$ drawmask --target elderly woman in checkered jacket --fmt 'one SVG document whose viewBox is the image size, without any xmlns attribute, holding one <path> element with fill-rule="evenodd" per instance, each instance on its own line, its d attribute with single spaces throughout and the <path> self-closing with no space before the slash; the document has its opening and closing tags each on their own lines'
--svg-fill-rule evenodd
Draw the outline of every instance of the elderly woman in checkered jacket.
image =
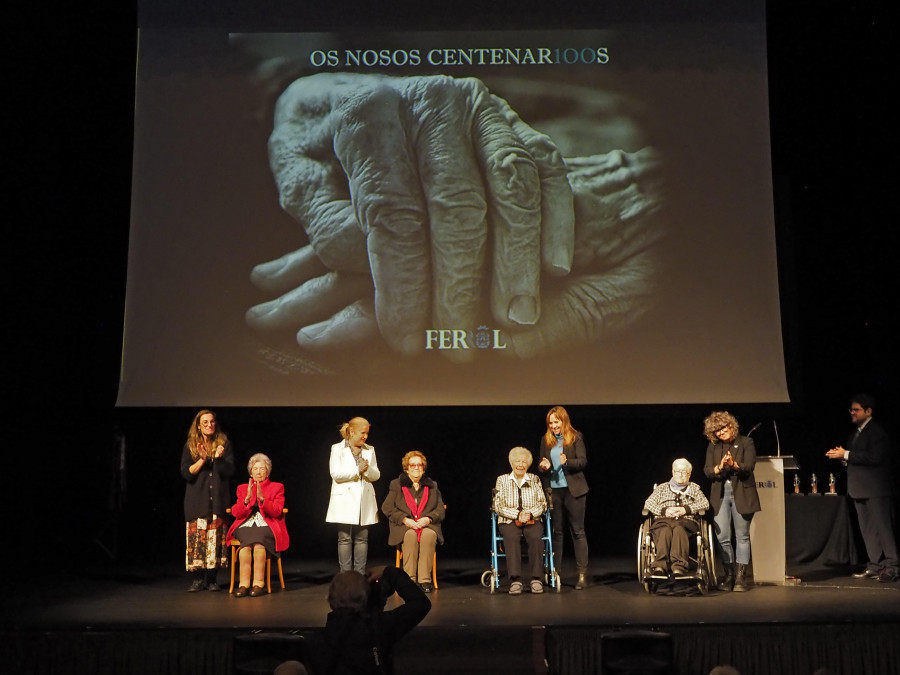
<svg viewBox="0 0 900 675">
<path fill-rule="evenodd" d="M 656 516 L 650 528 L 651 535 L 656 547 L 656 559 L 653 572 L 657 574 L 666 574 L 670 572 L 675 575 L 687 574 L 689 570 L 689 534 L 695 534 L 699 528 L 698 522 L 688 516 L 709 509 L 709 502 L 699 486 L 691 481 L 692 465 L 686 458 L 679 458 L 674 461 L 672 467 L 672 478 L 667 482 L 659 484 L 645 501 L 644 509 Z"/>
<path fill-rule="evenodd" d="M 515 447 L 509 453 L 510 473 L 498 476 L 494 490 L 493 509 L 498 517 L 498 526 L 504 541 L 505 557 L 510 584 L 509 593 L 518 596 L 523 590 L 521 550 L 521 541 L 524 536 L 528 551 L 528 564 L 530 575 L 530 592 L 543 593 L 543 531 L 542 517 L 547 509 L 546 497 L 540 478 L 528 471 L 533 461 L 532 453 L 524 447 Z"/>
</svg>

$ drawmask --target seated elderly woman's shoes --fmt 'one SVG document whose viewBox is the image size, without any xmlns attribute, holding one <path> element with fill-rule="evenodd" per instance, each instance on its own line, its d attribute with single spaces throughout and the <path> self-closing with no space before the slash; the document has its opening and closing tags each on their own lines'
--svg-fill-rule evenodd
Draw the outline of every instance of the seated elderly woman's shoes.
<svg viewBox="0 0 900 675">
<path fill-rule="evenodd" d="M 213 581 L 207 584 L 207 590 L 213 592 L 217 592 L 221 590 L 221 587 L 214 581 Z"/>
<path fill-rule="evenodd" d="M 188 590 L 188 592 L 196 592 L 204 590 L 206 584 L 203 579 L 194 579 L 191 585 Z"/>
<path fill-rule="evenodd" d="M 261 596 L 266 594 L 266 590 L 264 586 L 253 586 L 249 593 L 250 597 L 256 597 Z"/>
<path fill-rule="evenodd" d="M 234 596 L 239 598 L 247 596 L 248 592 L 248 588 L 244 586 L 240 586 L 235 590 L 234 595 Z"/>
<path fill-rule="evenodd" d="M 542 582 L 538 579 L 533 579 L 530 584 L 531 594 L 538 594 L 543 593 L 543 586 Z"/>
<path fill-rule="evenodd" d="M 521 581 L 514 581 L 510 583 L 509 594 L 512 595 L 521 595 L 523 591 L 523 585 Z"/>
</svg>

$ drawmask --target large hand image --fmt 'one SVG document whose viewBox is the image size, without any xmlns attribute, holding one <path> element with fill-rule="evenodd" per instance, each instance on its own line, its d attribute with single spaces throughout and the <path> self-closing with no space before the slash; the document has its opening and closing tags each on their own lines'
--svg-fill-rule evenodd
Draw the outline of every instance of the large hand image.
<svg viewBox="0 0 900 675">
<path fill-rule="evenodd" d="M 598 339 L 631 322 L 649 307 L 656 274 L 654 246 L 664 231 L 657 221 L 662 195 L 658 157 L 650 147 L 631 153 L 621 151 L 564 160 L 552 141 L 523 122 L 504 100 L 490 93 L 481 81 L 440 76 L 394 77 L 348 74 L 320 74 L 296 80 L 279 99 L 268 148 L 282 207 L 304 227 L 311 244 L 253 269 L 252 280 L 259 288 L 280 296 L 248 310 L 247 323 L 260 330 L 292 328 L 303 349 L 325 350 L 361 342 L 380 334 L 393 350 L 410 354 L 424 350 L 426 328 L 473 328 L 485 320 L 500 328 L 514 355 L 524 357 Z M 472 358 L 474 351 L 454 353 L 454 357 Z"/>
</svg>

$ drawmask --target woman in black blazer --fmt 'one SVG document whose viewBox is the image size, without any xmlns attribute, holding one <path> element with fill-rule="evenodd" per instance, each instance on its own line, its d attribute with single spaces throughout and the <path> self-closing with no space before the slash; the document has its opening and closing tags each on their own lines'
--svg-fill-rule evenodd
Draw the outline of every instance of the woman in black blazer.
<svg viewBox="0 0 900 675">
<path fill-rule="evenodd" d="M 709 441 L 704 468 L 705 475 L 712 481 L 710 500 L 713 509 L 716 537 L 720 547 L 726 575 L 719 588 L 725 590 L 746 591 L 746 567 L 750 560 L 750 523 L 755 512 L 760 511 L 760 504 L 754 474 L 756 459 L 755 445 L 750 437 L 739 435 L 739 424 L 734 416 L 724 411 L 715 411 L 704 420 L 704 434 Z M 736 541 L 732 546 L 732 530 Z"/>
<path fill-rule="evenodd" d="M 561 406 L 554 406 L 547 414 L 547 430 L 541 439 L 539 469 L 544 487 L 552 489 L 551 509 L 554 561 L 557 571 L 561 573 L 561 566 L 563 546 L 563 534 L 567 520 L 572 538 L 576 562 L 577 580 L 574 589 L 581 590 L 587 586 L 588 546 L 584 526 L 588 485 L 583 472 L 587 465 L 587 456 L 582 434 L 573 428 L 567 411 Z"/>
</svg>

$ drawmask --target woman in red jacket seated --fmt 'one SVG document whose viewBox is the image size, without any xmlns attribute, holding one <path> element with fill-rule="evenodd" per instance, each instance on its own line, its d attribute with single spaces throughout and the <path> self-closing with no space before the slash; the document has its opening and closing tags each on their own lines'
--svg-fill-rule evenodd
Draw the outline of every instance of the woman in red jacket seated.
<svg viewBox="0 0 900 675">
<path fill-rule="evenodd" d="M 227 543 L 230 547 L 233 537 L 240 541 L 239 558 L 239 585 L 234 593 L 235 597 L 258 596 L 266 593 L 264 577 L 267 555 L 275 556 L 288 548 L 289 539 L 284 520 L 284 485 L 269 480 L 272 464 L 266 454 L 256 453 L 248 461 L 249 483 L 237 486 L 237 500 L 231 511 L 235 521 L 228 532 Z"/>
</svg>

